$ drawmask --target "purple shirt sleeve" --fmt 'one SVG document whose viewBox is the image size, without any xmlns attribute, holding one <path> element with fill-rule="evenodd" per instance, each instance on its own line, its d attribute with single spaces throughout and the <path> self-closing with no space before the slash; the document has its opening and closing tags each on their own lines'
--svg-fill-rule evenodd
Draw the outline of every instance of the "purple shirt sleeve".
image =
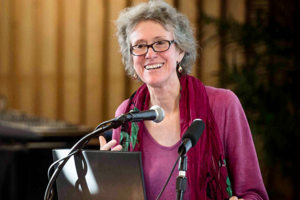
<svg viewBox="0 0 300 200">
<path fill-rule="evenodd" d="M 268 200 L 268 196 L 264 186 L 261 174 L 255 149 L 250 129 L 243 109 L 236 95 L 229 90 L 219 89 L 207 87 L 207 91 L 210 102 L 210 105 L 219 129 L 225 152 L 226 161 L 227 161 L 228 170 L 234 195 L 240 198 L 247 199 L 259 199 Z"/>
</svg>

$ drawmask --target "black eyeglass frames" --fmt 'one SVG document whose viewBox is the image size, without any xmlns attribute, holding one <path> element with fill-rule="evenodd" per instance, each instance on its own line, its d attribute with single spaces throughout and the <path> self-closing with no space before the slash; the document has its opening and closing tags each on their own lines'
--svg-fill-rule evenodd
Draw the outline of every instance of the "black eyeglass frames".
<svg viewBox="0 0 300 200">
<path fill-rule="evenodd" d="M 147 54 L 148 50 L 150 47 L 156 52 L 162 52 L 166 51 L 170 48 L 171 44 L 175 43 L 175 40 L 170 41 L 168 40 L 163 40 L 155 42 L 154 43 L 149 45 L 145 44 L 139 44 L 132 46 L 131 45 L 130 51 L 133 55 L 137 56 L 141 56 Z"/>
</svg>

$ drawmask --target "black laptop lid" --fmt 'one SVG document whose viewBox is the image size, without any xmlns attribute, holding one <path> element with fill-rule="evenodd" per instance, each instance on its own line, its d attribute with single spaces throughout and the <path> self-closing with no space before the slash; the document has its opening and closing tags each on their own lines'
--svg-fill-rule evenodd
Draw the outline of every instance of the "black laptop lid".
<svg viewBox="0 0 300 200">
<path fill-rule="evenodd" d="M 58 197 L 59 200 L 75 200 L 79 199 L 92 200 L 100 199 L 113 200 L 121 199 L 124 200 L 139 200 L 146 199 L 141 158 L 141 152 L 120 152 L 108 151 L 84 150 L 71 157 L 59 175 L 56 181 Z M 69 149 L 59 150 L 55 150 L 53 150 L 53 157 L 55 161 L 65 156 L 69 153 Z"/>
</svg>

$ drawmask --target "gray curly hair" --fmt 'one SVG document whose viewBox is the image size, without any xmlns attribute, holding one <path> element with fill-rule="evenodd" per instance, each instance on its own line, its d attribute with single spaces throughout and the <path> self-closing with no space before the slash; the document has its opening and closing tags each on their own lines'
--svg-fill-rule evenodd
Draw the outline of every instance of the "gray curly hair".
<svg viewBox="0 0 300 200">
<path fill-rule="evenodd" d="M 129 37 L 131 33 L 135 27 L 140 21 L 149 20 L 154 20 L 158 22 L 167 30 L 173 32 L 173 36 L 176 43 L 179 48 L 185 52 L 185 54 L 181 62 L 181 65 L 183 69 L 182 75 L 189 74 L 196 59 L 197 55 L 197 49 L 196 51 L 197 44 L 194 38 L 192 26 L 191 28 L 188 18 L 184 15 L 180 13 L 174 8 L 168 4 L 161 0 L 151 0 L 148 2 L 139 4 L 133 7 L 126 8 L 120 12 L 119 16 L 116 22 L 117 29 L 117 35 L 123 62 L 125 66 L 126 71 L 129 76 L 133 76 L 134 72 L 132 57 L 130 51 L 130 41 Z"/>
</svg>

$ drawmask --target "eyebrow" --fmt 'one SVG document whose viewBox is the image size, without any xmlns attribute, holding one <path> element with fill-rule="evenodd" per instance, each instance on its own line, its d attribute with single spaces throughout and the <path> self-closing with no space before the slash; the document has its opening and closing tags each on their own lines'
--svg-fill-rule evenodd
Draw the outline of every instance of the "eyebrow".
<svg viewBox="0 0 300 200">
<path fill-rule="evenodd" d="M 159 40 L 160 39 L 166 40 L 167 39 L 166 36 L 155 36 L 157 37 L 153 38 L 154 43 L 155 42 Z M 136 41 L 132 44 L 135 45 L 138 43 L 143 42 L 147 42 L 147 41 L 143 39 L 140 39 Z"/>
</svg>

